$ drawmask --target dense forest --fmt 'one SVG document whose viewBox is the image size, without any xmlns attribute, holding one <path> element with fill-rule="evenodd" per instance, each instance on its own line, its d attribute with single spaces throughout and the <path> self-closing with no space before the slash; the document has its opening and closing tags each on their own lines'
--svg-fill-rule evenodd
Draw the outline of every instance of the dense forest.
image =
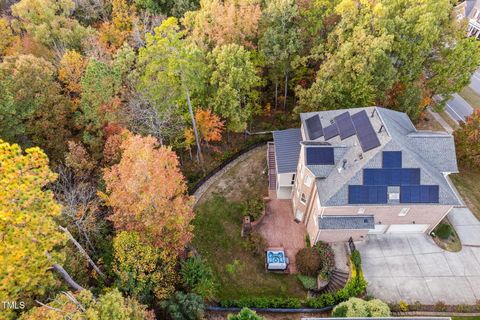
<svg viewBox="0 0 480 320">
<path fill-rule="evenodd" d="M 155 319 L 168 314 L 175 319 L 190 319 L 182 313 L 213 298 L 215 288 L 210 271 L 199 258 L 188 258 L 194 215 L 188 189 L 223 160 L 255 140 L 248 136 L 255 130 L 271 130 L 297 125 L 299 112 L 378 105 L 405 112 L 416 122 L 429 104 L 441 109 L 443 102 L 469 83 L 470 76 L 480 63 L 479 42 L 465 37 L 466 22 L 458 21 L 451 0 L 195 0 L 3 0 L 0 6 L 0 181 L 0 237 L 0 301 L 25 301 L 26 309 L 0 309 L 0 317 L 7 319 L 62 319 L 66 316 L 90 319 Z"/>
</svg>

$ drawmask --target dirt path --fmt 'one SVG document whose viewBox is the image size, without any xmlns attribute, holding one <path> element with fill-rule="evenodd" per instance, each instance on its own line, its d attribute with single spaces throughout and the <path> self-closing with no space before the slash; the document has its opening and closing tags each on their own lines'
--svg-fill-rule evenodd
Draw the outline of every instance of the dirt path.
<svg viewBox="0 0 480 320">
<path fill-rule="evenodd" d="M 268 187 L 267 185 L 266 170 L 267 166 L 266 161 L 266 145 L 256 148 L 244 154 L 226 166 L 205 183 L 202 187 L 197 190 L 194 195 L 197 200 L 197 204 L 201 203 L 213 193 L 217 193 L 221 194 L 230 200 L 238 201 L 245 198 L 244 190 L 255 190 L 260 195 L 266 195 Z"/>
</svg>

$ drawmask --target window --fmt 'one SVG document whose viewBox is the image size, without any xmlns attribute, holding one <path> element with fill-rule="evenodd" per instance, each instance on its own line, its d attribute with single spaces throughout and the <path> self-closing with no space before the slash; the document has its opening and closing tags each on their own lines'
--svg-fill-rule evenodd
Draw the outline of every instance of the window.
<svg viewBox="0 0 480 320">
<path fill-rule="evenodd" d="M 410 209 L 411 208 L 402 208 L 399 214 L 397 215 L 400 216 L 406 216 L 408 213 Z"/>
<path fill-rule="evenodd" d="M 304 180 L 304 184 L 308 187 L 311 187 L 313 180 L 313 178 L 311 176 L 307 175 L 306 175 Z"/>
<path fill-rule="evenodd" d="M 294 185 L 295 183 L 295 178 L 296 174 L 293 174 L 292 177 L 291 184 Z"/>
<path fill-rule="evenodd" d="M 306 196 L 303 192 L 301 195 L 300 201 L 304 204 L 307 202 Z"/>
</svg>

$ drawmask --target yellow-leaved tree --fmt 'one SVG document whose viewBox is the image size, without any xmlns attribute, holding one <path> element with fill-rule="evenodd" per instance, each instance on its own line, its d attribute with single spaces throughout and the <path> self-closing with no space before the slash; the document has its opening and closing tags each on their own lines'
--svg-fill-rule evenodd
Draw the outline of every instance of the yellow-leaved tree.
<svg viewBox="0 0 480 320">
<path fill-rule="evenodd" d="M 54 220 L 61 212 L 61 206 L 56 203 L 52 191 L 45 190 L 45 186 L 56 179 L 56 175 L 48 168 L 48 159 L 44 152 L 38 147 L 26 149 L 24 154 L 18 145 L 10 144 L 0 140 L 0 237 L 1 241 L 0 252 L 0 301 L 13 301 L 31 303 L 33 298 L 43 295 L 49 288 L 54 287 L 57 281 L 50 270 L 55 262 L 60 262 L 64 259 L 57 249 L 64 245 L 66 237 L 59 229 Z M 0 309 L 0 318 L 7 319 L 14 316 L 13 311 L 8 309 Z"/>
</svg>

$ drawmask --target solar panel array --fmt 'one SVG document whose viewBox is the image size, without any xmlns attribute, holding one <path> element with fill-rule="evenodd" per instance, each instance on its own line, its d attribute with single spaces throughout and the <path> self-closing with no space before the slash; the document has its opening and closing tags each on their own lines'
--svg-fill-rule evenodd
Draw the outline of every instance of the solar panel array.
<svg viewBox="0 0 480 320">
<path fill-rule="evenodd" d="M 334 163 L 334 148 L 330 147 L 310 147 L 306 148 L 306 164 L 309 165 L 333 165 Z"/>
<path fill-rule="evenodd" d="M 380 146 L 380 142 L 375 131 L 370 123 L 369 118 L 365 110 L 363 110 L 351 116 L 357 135 L 359 141 L 363 151 L 365 152 L 374 148 Z"/>
<path fill-rule="evenodd" d="M 314 115 L 306 120 L 305 122 L 306 124 L 309 137 L 310 140 L 314 140 L 322 136 L 323 136 L 323 130 L 320 119 L 318 115 Z"/>
<path fill-rule="evenodd" d="M 352 119 L 348 111 L 335 117 L 334 120 L 339 130 L 339 134 L 342 141 L 343 140 L 351 136 L 356 134 L 356 131 L 353 124 Z"/>
<path fill-rule="evenodd" d="M 323 129 L 324 137 L 326 141 L 338 135 L 339 134 L 337 126 L 335 123 L 334 123 L 329 126 L 328 126 Z"/>
<path fill-rule="evenodd" d="M 387 186 L 378 186 L 356 185 L 349 185 L 348 200 L 349 204 L 382 204 L 387 203 Z"/>
<path fill-rule="evenodd" d="M 421 172 L 419 168 L 402 168 L 402 151 L 385 151 L 382 155 L 382 168 L 367 168 L 363 169 L 363 185 L 349 185 L 348 194 L 348 204 L 383 204 L 388 203 L 388 186 L 400 186 L 400 203 L 439 203 L 439 185 L 420 185 Z"/>
<path fill-rule="evenodd" d="M 384 151 L 383 153 L 382 166 L 384 168 L 402 168 L 402 152 L 400 151 Z"/>
<path fill-rule="evenodd" d="M 380 185 L 393 186 L 412 185 L 416 185 L 420 184 L 420 168 L 398 168 L 394 169 L 388 168 L 387 169 L 381 168 L 375 168 L 371 169 L 363 169 L 363 185 Z"/>
<path fill-rule="evenodd" d="M 439 203 L 439 185 L 416 185 L 414 186 L 402 186 L 400 189 L 400 203 Z"/>
</svg>

